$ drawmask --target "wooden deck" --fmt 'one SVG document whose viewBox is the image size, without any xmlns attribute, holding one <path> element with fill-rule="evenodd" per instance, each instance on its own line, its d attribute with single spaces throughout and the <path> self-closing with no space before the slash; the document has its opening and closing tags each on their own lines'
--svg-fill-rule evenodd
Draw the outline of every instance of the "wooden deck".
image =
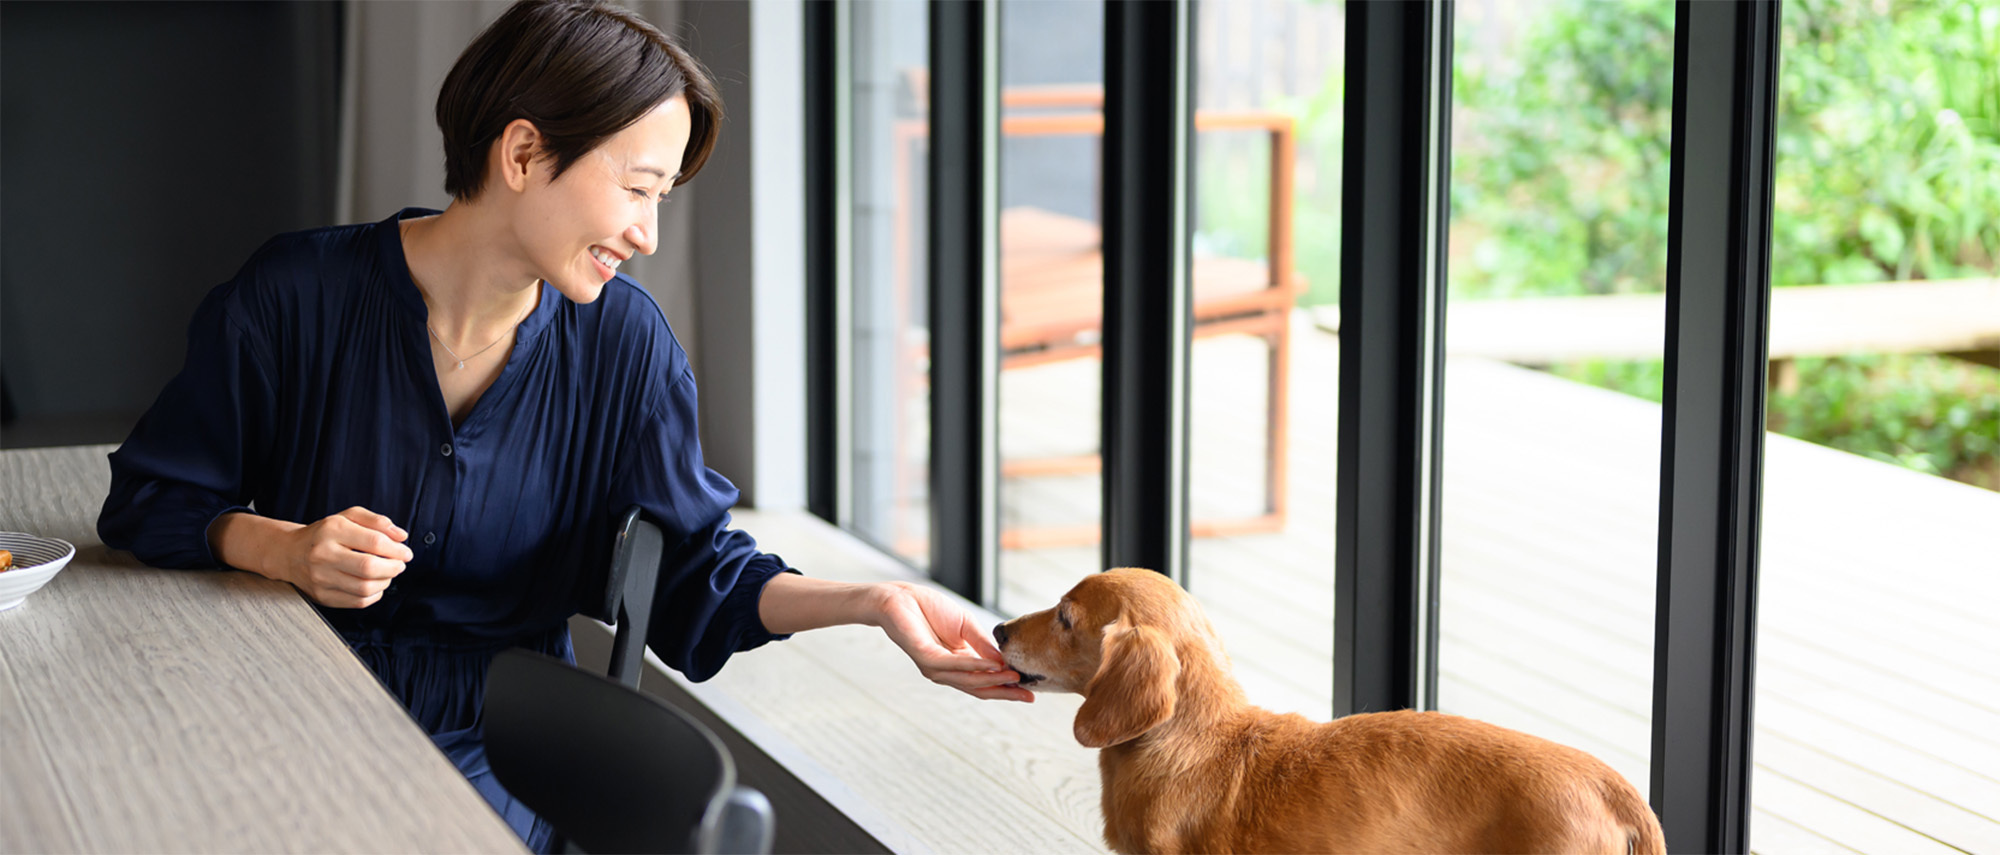
<svg viewBox="0 0 2000 855">
<path fill-rule="evenodd" d="M 1757 852 L 2000 852 L 2000 635 L 1992 617 L 2000 596 L 2000 495 L 1782 437 L 1767 443 L 1751 844 Z M 1447 376 L 1441 706 L 1592 751 L 1647 788 L 1660 416 L 1654 404 L 1495 362 L 1455 357 Z M 1330 710 L 1337 339 L 1297 321 L 1292 372 L 1291 524 L 1283 534 L 1195 540 L 1190 584 L 1228 643 L 1242 680 L 1259 704 L 1325 718 Z M 1192 479 L 1195 517 L 1254 513 L 1260 494 L 1264 353 L 1258 340 L 1218 336 L 1194 348 Z M 1001 405 L 1003 454 L 1023 456 L 1089 452 L 1097 435 L 1097 364 L 1080 360 L 1004 373 Z M 1003 612 L 1041 609 L 1097 564 L 1097 550 L 1086 548 L 1006 552 L 1001 561 Z M 1094 476 L 1009 480 L 1002 490 L 1007 525 L 1089 522 L 1097 516 L 1098 484 Z"/>
</svg>

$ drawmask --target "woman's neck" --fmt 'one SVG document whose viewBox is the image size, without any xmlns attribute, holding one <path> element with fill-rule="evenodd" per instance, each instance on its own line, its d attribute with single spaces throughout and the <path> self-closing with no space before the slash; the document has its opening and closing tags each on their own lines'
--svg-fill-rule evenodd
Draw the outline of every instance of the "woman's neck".
<svg viewBox="0 0 2000 855">
<path fill-rule="evenodd" d="M 539 280 L 530 270 L 501 219 L 475 204 L 453 203 L 440 215 L 400 222 L 404 252 L 410 272 L 429 309 L 429 325 L 434 333 L 451 346 L 481 344 L 503 335 L 531 311 L 540 298 Z"/>
</svg>

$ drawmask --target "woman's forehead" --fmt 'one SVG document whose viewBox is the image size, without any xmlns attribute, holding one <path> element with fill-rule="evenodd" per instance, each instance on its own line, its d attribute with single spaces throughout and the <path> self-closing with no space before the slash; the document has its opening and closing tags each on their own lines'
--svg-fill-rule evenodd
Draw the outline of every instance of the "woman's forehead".
<svg viewBox="0 0 2000 855">
<path fill-rule="evenodd" d="M 608 167 L 620 173 L 633 172 L 645 173 L 649 177 L 670 179 L 678 173 L 682 157 L 691 132 L 690 114 L 684 97 L 677 95 L 606 140 L 594 151 Z"/>
</svg>

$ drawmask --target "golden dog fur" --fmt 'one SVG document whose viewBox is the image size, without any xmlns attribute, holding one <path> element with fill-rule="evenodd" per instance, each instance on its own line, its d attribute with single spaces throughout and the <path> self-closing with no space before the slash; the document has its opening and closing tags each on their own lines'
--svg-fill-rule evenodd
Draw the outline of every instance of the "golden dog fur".
<svg viewBox="0 0 2000 855">
<path fill-rule="evenodd" d="M 1087 577 L 1051 608 L 1009 621 L 994 631 L 1006 660 L 1030 689 L 1083 694 L 1073 731 L 1080 744 L 1100 750 L 1105 841 L 1120 853 L 1267 852 L 1664 853 L 1659 821 L 1634 787 L 1612 768 L 1585 752 L 1476 720 L 1436 713 L 1404 711 L 1354 715 L 1323 723 L 1252 707 L 1234 678 L 1220 640 L 1193 598 L 1160 573 L 1123 567 Z"/>
</svg>

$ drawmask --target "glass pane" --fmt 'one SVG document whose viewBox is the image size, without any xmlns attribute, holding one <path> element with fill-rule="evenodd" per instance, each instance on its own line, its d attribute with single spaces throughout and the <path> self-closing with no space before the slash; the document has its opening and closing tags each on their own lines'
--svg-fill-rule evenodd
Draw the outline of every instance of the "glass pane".
<svg viewBox="0 0 2000 855">
<path fill-rule="evenodd" d="M 853 244 L 853 530 L 921 568 L 928 563 L 929 499 L 928 495 L 929 411 L 925 285 L 927 141 L 928 4 L 920 0 L 869 0 L 852 4 Z"/>
<path fill-rule="evenodd" d="M 999 441 L 1001 456 L 999 605 L 1002 612 L 1014 614 L 1046 608 L 1079 579 L 1097 569 L 1101 498 L 1100 444 L 1102 265 L 1100 226 L 1103 3 L 1066 0 L 1025 0 L 1001 5 L 1002 138 L 1000 152 L 1001 375 L 999 385 Z"/>
<path fill-rule="evenodd" d="M 1809 2 L 1785 4 L 1781 32 L 1772 261 L 1771 332 L 1757 646 L 1751 845 L 1754 851 L 2000 852 L 2000 641 L 1992 617 L 2000 588 L 2000 270 L 2000 6 L 1966 2 Z"/>
<path fill-rule="evenodd" d="M 1223 638 L 1252 703 L 1325 720 L 1332 710 L 1333 534 L 1336 443 L 1298 440 L 1336 436 L 1337 320 L 1322 329 L 1313 325 L 1313 308 L 1338 306 L 1345 4 L 1310 0 L 1244 0 L 1198 4 L 1195 140 L 1194 335 L 1191 360 L 1190 507 L 1191 533 L 1189 586 Z"/>
<path fill-rule="evenodd" d="M 1439 703 L 1442 710 L 1481 718 L 1588 751 L 1618 770 L 1643 792 L 1648 788 L 1662 389 L 1674 6 L 1649 0 L 1514 0 L 1457 5 L 1447 311 Z"/>
</svg>

